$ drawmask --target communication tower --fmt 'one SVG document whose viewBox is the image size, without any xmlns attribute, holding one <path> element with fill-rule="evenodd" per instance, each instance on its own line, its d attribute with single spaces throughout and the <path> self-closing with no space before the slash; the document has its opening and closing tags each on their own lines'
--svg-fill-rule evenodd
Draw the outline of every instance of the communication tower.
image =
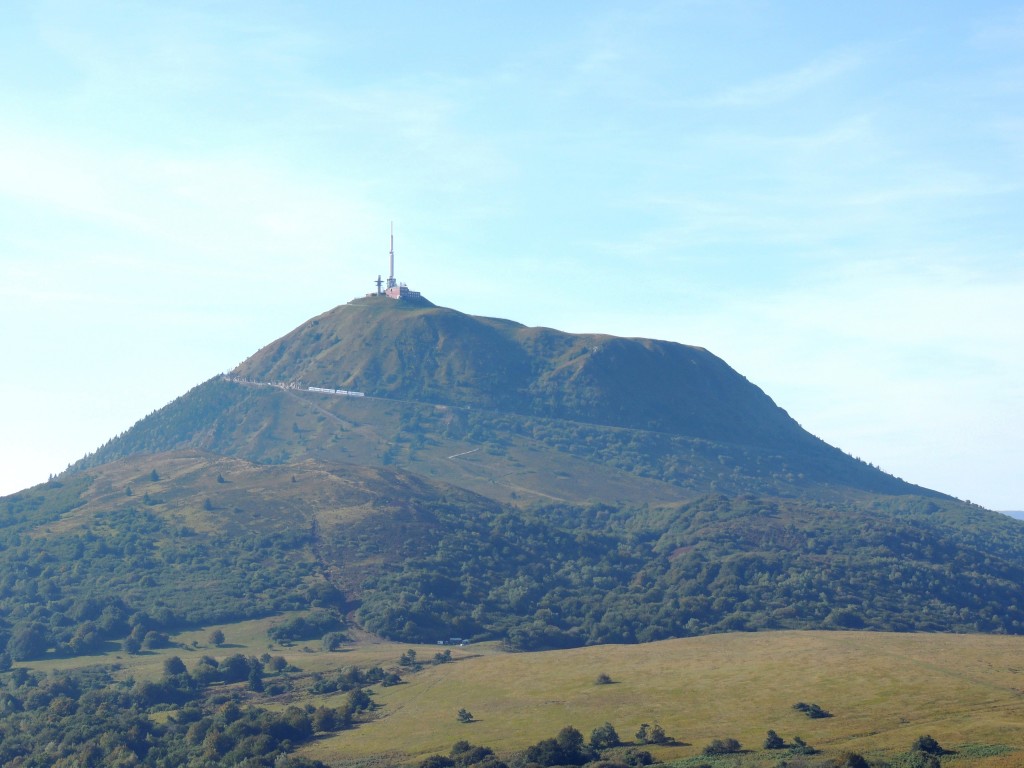
<svg viewBox="0 0 1024 768">
<path fill-rule="evenodd" d="M 390 295 L 391 289 L 396 288 L 397 284 L 394 274 L 394 245 L 393 222 L 391 222 L 390 253 L 390 273 L 387 282 L 388 295 Z"/>
<path fill-rule="evenodd" d="M 395 277 L 394 256 L 394 229 L 392 221 L 391 226 L 389 262 L 389 276 L 385 282 L 379 274 L 375 284 L 377 289 L 375 294 L 369 294 L 367 295 L 386 296 L 393 299 L 418 298 L 422 295 L 419 292 L 410 290 L 404 283 L 399 283 Z"/>
</svg>

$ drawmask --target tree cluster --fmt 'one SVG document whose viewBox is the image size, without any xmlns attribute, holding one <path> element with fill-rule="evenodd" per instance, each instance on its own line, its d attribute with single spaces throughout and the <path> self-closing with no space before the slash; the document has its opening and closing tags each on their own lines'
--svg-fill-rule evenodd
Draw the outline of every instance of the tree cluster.
<svg viewBox="0 0 1024 768">
<path fill-rule="evenodd" d="M 322 764 L 290 755 L 294 748 L 321 733 L 350 727 L 354 719 L 371 704 L 363 688 L 352 691 L 342 708 L 290 706 L 276 712 L 221 696 L 204 698 L 204 685 L 217 681 L 245 681 L 263 662 L 238 655 L 220 661 L 204 658 L 189 672 L 178 657 L 169 657 L 164 664 L 164 677 L 156 682 L 120 683 L 101 667 L 45 675 L 18 668 L 0 678 L 0 764 L 15 766 L 69 766 L 133 765 L 148 768 L 177 768 L 181 766 L 216 768 L 226 766 L 311 768 Z M 150 716 L 155 708 L 164 708 L 170 703 L 178 708 L 173 716 L 159 721 Z"/>
</svg>

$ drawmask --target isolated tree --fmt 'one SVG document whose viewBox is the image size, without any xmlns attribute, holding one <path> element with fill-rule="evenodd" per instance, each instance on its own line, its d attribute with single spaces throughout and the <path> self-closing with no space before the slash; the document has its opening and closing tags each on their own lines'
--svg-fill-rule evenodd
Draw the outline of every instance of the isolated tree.
<svg viewBox="0 0 1024 768">
<path fill-rule="evenodd" d="M 474 718 L 471 712 L 462 707 L 457 714 L 457 718 L 460 723 L 469 723 L 473 722 Z"/>
<path fill-rule="evenodd" d="M 150 479 L 152 482 L 156 482 L 160 480 L 160 477 L 158 473 L 155 468 L 151 471 L 150 475 Z"/>
<path fill-rule="evenodd" d="M 218 647 L 222 646 L 225 642 L 225 635 L 221 629 L 213 629 L 208 636 L 208 641 L 212 644 Z"/>
<path fill-rule="evenodd" d="M 604 673 L 600 673 L 597 677 L 594 684 L 600 685 L 604 685 L 611 684 L 613 681 L 611 677 Z"/>
</svg>

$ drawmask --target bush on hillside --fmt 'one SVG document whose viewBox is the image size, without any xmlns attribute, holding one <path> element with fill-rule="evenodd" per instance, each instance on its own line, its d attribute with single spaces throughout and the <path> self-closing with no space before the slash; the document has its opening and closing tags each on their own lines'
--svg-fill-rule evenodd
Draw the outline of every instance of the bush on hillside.
<svg viewBox="0 0 1024 768">
<path fill-rule="evenodd" d="M 725 739 L 715 739 L 702 749 L 702 754 L 709 756 L 717 755 L 732 754 L 742 751 L 742 747 L 740 742 L 733 738 L 727 738 Z"/>
</svg>

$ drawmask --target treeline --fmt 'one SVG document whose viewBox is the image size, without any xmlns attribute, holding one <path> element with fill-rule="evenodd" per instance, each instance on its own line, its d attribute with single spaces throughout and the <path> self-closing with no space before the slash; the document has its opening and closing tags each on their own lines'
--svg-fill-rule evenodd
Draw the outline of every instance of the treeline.
<svg viewBox="0 0 1024 768">
<path fill-rule="evenodd" d="M 592 766 L 596 768 L 638 768 L 657 764 L 651 753 L 641 747 L 652 742 L 644 738 L 646 724 L 637 735 L 637 741 L 632 743 L 622 742 L 612 724 L 607 723 L 594 730 L 588 742 L 579 730 L 569 724 L 555 735 L 499 760 L 490 747 L 474 745 L 464 740 L 455 743 L 448 755 L 433 755 L 421 761 L 418 768 L 554 768 L 558 766 Z M 797 768 L 941 768 L 941 757 L 949 753 L 930 735 L 919 736 L 911 745 L 909 751 L 894 756 L 890 759 L 869 761 L 859 754 L 849 751 L 825 757 L 797 736 L 789 744 L 770 729 L 760 750 L 761 756 L 777 761 L 776 765 Z M 723 765 L 738 766 L 737 757 L 744 753 L 757 757 L 758 750 L 746 749 L 736 738 L 715 738 L 702 748 L 700 757 L 671 762 L 666 765 L 706 768 Z M 681 743 L 667 737 L 661 743 Z"/>
</svg>

